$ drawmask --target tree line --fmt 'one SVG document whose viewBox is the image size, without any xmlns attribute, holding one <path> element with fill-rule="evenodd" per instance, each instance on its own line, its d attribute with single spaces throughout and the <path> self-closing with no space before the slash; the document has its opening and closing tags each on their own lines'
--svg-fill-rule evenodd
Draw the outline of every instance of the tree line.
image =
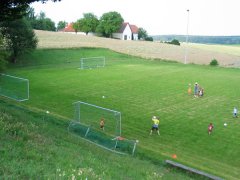
<svg viewBox="0 0 240 180">
<path fill-rule="evenodd" d="M 15 0 L 13 1 L 1 1 L 0 6 L 1 11 L 0 16 L 0 73 L 5 69 L 8 62 L 12 63 L 16 63 L 19 56 L 24 53 L 29 52 L 33 50 L 37 47 L 38 40 L 33 30 L 34 29 L 40 30 L 55 31 L 62 29 L 67 25 L 66 21 L 59 21 L 56 27 L 55 24 L 50 18 L 48 18 L 44 12 L 40 12 L 40 14 L 36 15 L 33 8 L 32 9 L 29 5 L 34 2 L 40 2 L 44 3 L 49 0 Z M 112 11 L 113 12 L 104 13 L 99 19 L 92 13 L 84 13 L 82 18 L 73 23 L 73 28 L 77 31 L 85 32 L 87 34 L 90 32 L 95 32 L 100 34 L 105 37 L 112 37 L 112 33 L 117 32 L 121 26 L 124 21 L 122 17 L 118 12 Z M 138 35 L 139 39 L 143 40 L 152 41 L 152 37 L 149 37 L 146 30 L 142 28 L 139 28 Z M 62 0 L 50 0 L 56 2 Z"/>
<path fill-rule="evenodd" d="M 30 21 L 31 18 L 34 18 L 29 10 L 30 4 L 34 2 L 40 2 L 44 3 L 49 0 L 15 0 L 9 1 L 5 0 L 0 2 L 0 7 L 1 11 L 0 16 L 0 72 L 4 71 L 6 67 L 7 62 L 16 63 L 17 57 L 23 53 L 28 52 L 36 48 L 38 40 L 32 28 L 33 22 Z M 44 16 L 40 16 L 39 21 L 45 18 Z M 54 2 L 60 1 L 62 0 L 51 0 Z M 50 24 L 43 22 L 48 26 Z"/>
<path fill-rule="evenodd" d="M 240 36 L 205 36 L 193 35 L 189 35 L 188 40 L 189 42 L 194 43 L 211 44 L 240 44 Z M 152 36 L 154 40 L 154 41 L 158 41 L 165 42 L 171 41 L 174 39 L 175 39 L 181 42 L 185 42 L 186 40 L 186 36 L 184 35 L 155 35 L 157 36 Z"/>
</svg>

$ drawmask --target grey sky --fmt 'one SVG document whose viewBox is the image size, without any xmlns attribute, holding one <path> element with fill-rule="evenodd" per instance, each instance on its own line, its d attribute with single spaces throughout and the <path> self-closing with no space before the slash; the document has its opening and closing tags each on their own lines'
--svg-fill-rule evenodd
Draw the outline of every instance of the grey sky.
<svg viewBox="0 0 240 180">
<path fill-rule="evenodd" d="M 112 11 L 116 11 L 121 14 L 125 21 L 143 28 L 147 31 L 149 35 L 172 34 L 186 34 L 187 30 L 187 9 L 189 9 L 189 26 L 188 30 L 190 35 L 240 35 L 240 25 L 239 21 L 240 13 L 240 0 L 146 0 L 148 1 L 142 0 L 63 0 L 60 2 L 53 3 L 50 1 L 45 4 L 38 3 L 34 3 L 31 5 L 35 10 L 36 14 L 42 11 L 46 13 L 46 16 L 52 19 L 56 23 L 62 20 L 69 22 L 74 22 L 78 19 L 82 18 L 83 13 L 94 13 L 99 18 L 104 13 Z"/>
</svg>

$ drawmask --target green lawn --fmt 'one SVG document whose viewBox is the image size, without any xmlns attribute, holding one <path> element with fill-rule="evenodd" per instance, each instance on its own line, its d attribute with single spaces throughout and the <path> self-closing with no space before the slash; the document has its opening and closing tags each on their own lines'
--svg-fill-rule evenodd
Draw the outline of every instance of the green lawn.
<svg viewBox="0 0 240 180">
<path fill-rule="evenodd" d="M 240 107 L 240 85 L 239 81 L 240 69 L 233 69 L 219 68 L 207 66 L 187 65 L 156 60 L 146 60 L 117 53 L 104 49 L 92 49 L 87 48 L 83 49 L 47 50 L 38 50 L 29 55 L 25 55 L 19 63 L 17 68 L 11 68 L 8 73 L 14 75 L 30 79 L 30 100 L 22 104 L 34 109 L 38 109 L 44 112 L 47 110 L 53 114 L 69 118 L 73 118 L 73 107 L 72 103 L 76 101 L 83 101 L 107 108 L 114 109 L 122 112 L 122 132 L 124 136 L 130 139 L 137 139 L 140 141 L 138 150 L 139 156 L 143 156 L 152 159 L 162 159 L 159 157 L 171 158 L 172 154 L 177 154 L 176 160 L 185 164 L 228 179 L 238 179 L 240 176 L 239 168 L 240 170 L 239 154 L 240 144 L 239 140 L 240 136 L 240 124 L 239 120 L 232 117 L 232 111 L 234 106 Z M 106 56 L 106 68 L 83 70 L 78 70 L 80 57 L 90 57 L 93 56 Z M 188 83 L 194 84 L 197 81 L 205 90 L 205 94 L 203 98 L 195 98 L 187 94 Z M 154 115 L 160 116 L 160 136 L 155 135 L 149 136 L 151 124 L 151 117 Z M 214 131 L 210 137 L 207 133 L 207 126 L 211 121 L 214 125 Z M 225 122 L 229 123 L 227 127 L 222 126 Z M 103 94 L 106 98 L 102 98 Z"/>
</svg>

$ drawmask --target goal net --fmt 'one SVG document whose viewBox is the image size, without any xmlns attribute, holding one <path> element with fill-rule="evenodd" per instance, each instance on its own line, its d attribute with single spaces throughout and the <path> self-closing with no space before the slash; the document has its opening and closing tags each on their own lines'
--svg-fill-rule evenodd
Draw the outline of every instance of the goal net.
<svg viewBox="0 0 240 180">
<path fill-rule="evenodd" d="M 74 103 L 74 107 L 75 111 L 74 120 L 80 123 L 88 126 L 92 129 L 94 129 L 100 131 L 104 131 L 104 133 L 114 137 L 121 136 L 121 113 L 117 111 L 98 106 L 84 102 L 79 101 Z M 101 126 L 101 121 L 103 121 L 103 123 Z"/>
<path fill-rule="evenodd" d="M 134 155 L 137 143 L 137 140 L 129 140 L 125 138 L 121 137 L 121 112 L 109 109 L 91 104 L 84 102 L 79 101 L 74 103 L 73 102 L 74 108 L 74 121 L 70 122 L 68 129 L 69 132 L 73 132 L 86 140 L 91 142 L 106 149 L 122 154 L 130 154 Z"/>
<path fill-rule="evenodd" d="M 86 58 L 81 58 L 80 63 L 80 69 L 85 69 L 96 68 L 105 67 L 105 57 L 90 57 Z"/>
<path fill-rule="evenodd" d="M 29 80 L 27 79 L 22 78 L 14 76 L 12 76 L 4 74 L 0 74 L 0 95 L 17 101 L 24 101 L 29 99 Z"/>
</svg>

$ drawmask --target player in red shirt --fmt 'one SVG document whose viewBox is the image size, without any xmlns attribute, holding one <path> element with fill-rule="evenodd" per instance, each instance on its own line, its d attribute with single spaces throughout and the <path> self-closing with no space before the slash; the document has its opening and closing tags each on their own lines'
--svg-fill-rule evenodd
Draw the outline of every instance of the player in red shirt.
<svg viewBox="0 0 240 180">
<path fill-rule="evenodd" d="M 212 123 L 210 123 L 208 127 L 208 134 L 210 135 L 214 127 Z"/>
</svg>

